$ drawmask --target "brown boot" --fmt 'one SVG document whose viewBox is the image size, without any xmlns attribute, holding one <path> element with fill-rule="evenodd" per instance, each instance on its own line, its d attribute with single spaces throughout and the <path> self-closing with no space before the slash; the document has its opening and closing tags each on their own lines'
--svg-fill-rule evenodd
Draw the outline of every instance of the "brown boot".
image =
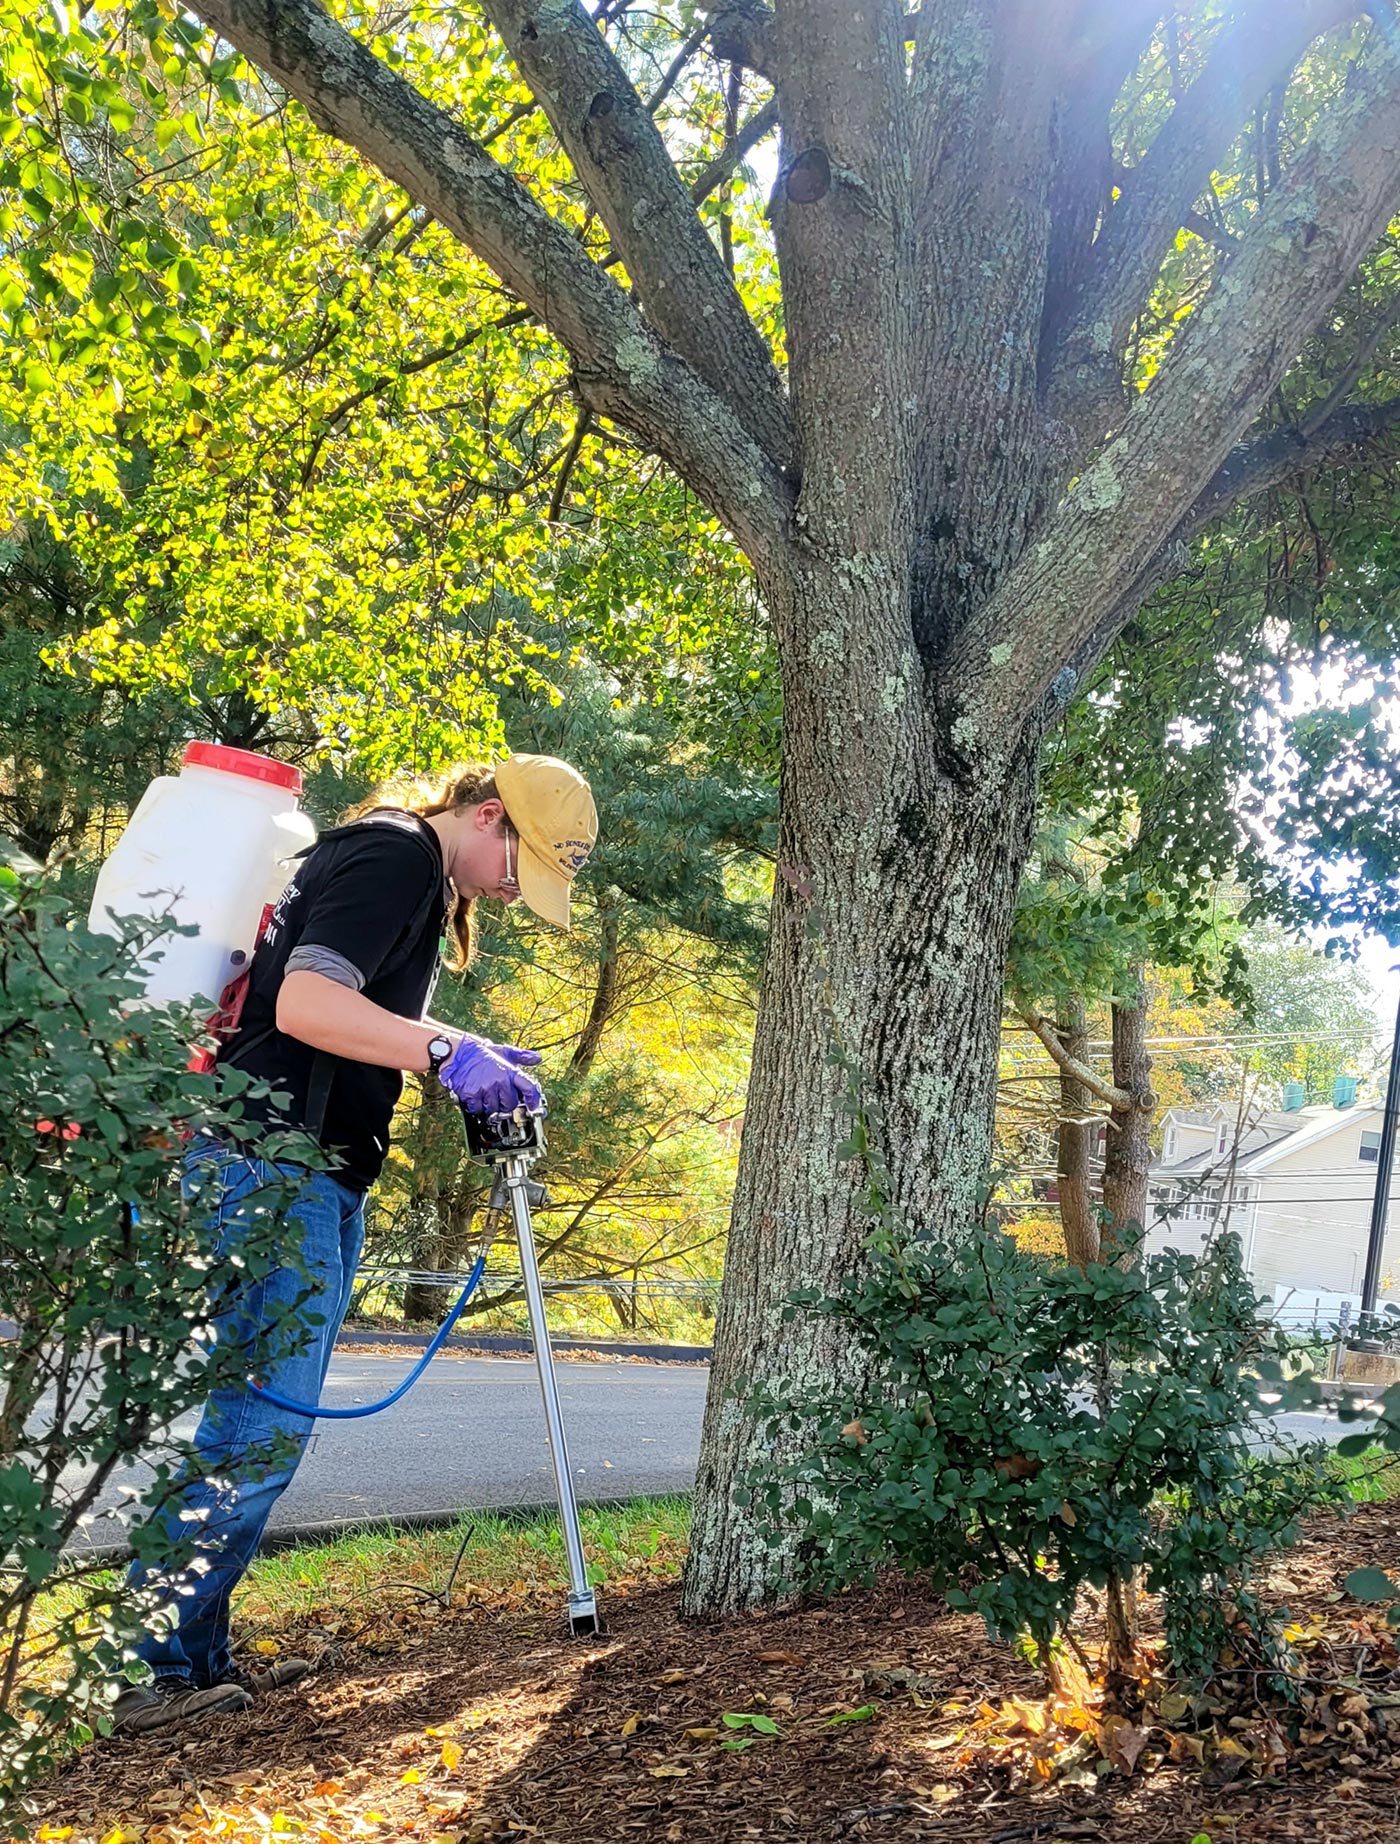
<svg viewBox="0 0 1400 1844">
<path fill-rule="evenodd" d="M 110 1712 L 113 1731 L 135 1735 L 153 1732 L 178 1723 L 249 1709 L 253 1699 L 248 1690 L 233 1682 L 197 1689 L 184 1677 L 163 1677 L 144 1685 L 128 1684 L 118 1693 Z"/>
<path fill-rule="evenodd" d="M 295 1683 L 307 1675 L 311 1669 L 311 1663 L 304 1659 L 289 1657 L 261 1662 L 256 1665 L 236 1664 L 224 1683 L 241 1688 L 252 1698 L 257 1699 Z"/>
</svg>

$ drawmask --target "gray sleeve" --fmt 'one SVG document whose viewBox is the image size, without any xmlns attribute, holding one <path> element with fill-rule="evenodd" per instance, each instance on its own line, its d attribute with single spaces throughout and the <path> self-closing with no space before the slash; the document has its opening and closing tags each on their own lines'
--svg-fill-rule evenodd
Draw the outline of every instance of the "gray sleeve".
<svg viewBox="0 0 1400 1844">
<path fill-rule="evenodd" d="M 319 974 L 337 984 L 358 992 L 365 986 L 364 975 L 347 957 L 332 949 L 314 944 L 296 947 L 288 957 L 284 970 L 284 975 L 299 971 L 307 971 Z"/>
</svg>

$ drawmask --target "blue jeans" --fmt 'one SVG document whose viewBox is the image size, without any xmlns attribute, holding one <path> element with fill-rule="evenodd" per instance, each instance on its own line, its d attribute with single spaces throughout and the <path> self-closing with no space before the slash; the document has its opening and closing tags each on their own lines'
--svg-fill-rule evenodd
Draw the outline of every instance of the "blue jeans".
<svg viewBox="0 0 1400 1844">
<path fill-rule="evenodd" d="M 135 1648 L 157 1676 L 187 1678 L 200 1687 L 225 1680 L 232 1668 L 228 1629 L 231 1596 L 256 1551 L 274 1504 L 290 1482 L 315 1424 L 308 1418 L 275 1408 L 243 1382 L 217 1387 L 207 1400 L 194 1443 L 196 1458 L 187 1464 L 176 1496 L 160 1517 L 171 1532 L 188 1528 L 180 1513 L 203 1513 L 198 1552 L 206 1567 L 168 1577 L 134 1563 L 130 1583 L 159 1589 L 161 1607 L 176 1609 L 175 1625 L 148 1634 Z M 277 1168 L 283 1178 L 304 1178 L 283 1220 L 302 1267 L 281 1267 L 232 1287 L 214 1326 L 216 1341 L 249 1345 L 290 1309 L 296 1309 L 296 1335 L 281 1335 L 279 1356 L 258 1362 L 258 1379 L 292 1400 L 317 1403 L 341 1323 L 347 1309 L 364 1233 L 363 1196 L 328 1177 L 284 1165 Z M 217 1259 L 228 1260 L 247 1230 L 238 1205 L 275 1177 L 270 1168 L 206 1138 L 192 1143 L 185 1160 L 184 1194 L 206 1199 L 217 1234 Z"/>
</svg>

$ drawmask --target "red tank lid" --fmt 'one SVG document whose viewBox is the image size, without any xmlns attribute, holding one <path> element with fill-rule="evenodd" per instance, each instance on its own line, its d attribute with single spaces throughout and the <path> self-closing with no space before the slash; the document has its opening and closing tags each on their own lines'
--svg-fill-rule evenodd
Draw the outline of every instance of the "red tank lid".
<svg viewBox="0 0 1400 1844">
<path fill-rule="evenodd" d="M 282 787 L 300 797 L 303 787 L 303 778 L 300 769 L 259 753 L 223 745 L 201 742 L 192 742 L 185 747 L 181 766 L 195 766 L 232 774 Z"/>
</svg>

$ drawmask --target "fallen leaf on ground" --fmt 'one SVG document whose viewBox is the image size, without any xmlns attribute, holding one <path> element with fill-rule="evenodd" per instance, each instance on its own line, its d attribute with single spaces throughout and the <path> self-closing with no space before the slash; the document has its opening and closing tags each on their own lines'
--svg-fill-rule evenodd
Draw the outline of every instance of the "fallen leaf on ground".
<svg viewBox="0 0 1400 1844">
<path fill-rule="evenodd" d="M 1126 1774 L 1131 1774 L 1147 1740 L 1147 1733 L 1121 1716 L 1107 1716 L 1099 1724 L 1099 1745 L 1105 1757 Z"/>
</svg>

